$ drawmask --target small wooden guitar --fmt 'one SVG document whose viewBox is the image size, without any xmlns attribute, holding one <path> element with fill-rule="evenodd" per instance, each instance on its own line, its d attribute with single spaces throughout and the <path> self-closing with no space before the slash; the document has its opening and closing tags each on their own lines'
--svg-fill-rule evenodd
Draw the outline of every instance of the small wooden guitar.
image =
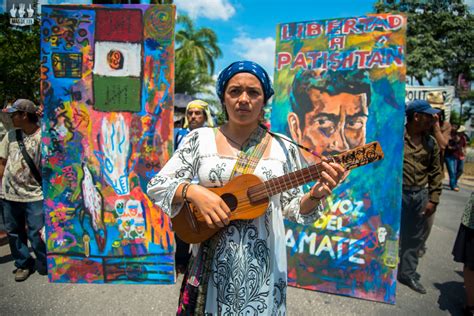
<svg viewBox="0 0 474 316">
<path fill-rule="evenodd" d="M 219 188 L 207 188 L 220 196 L 232 211 L 230 220 L 254 219 L 264 214 L 268 206 L 270 197 L 293 188 L 318 179 L 322 170 L 321 164 L 319 163 L 273 179 L 264 182 L 258 176 L 251 174 L 246 174 L 235 177 L 224 186 Z M 184 241 L 188 243 L 199 243 L 209 239 L 222 228 L 209 228 L 199 210 L 191 204 L 185 203 L 179 214 L 172 219 L 173 228 L 176 234 Z M 383 159 L 383 152 L 378 141 L 367 144 L 328 158 L 327 160 L 339 163 L 347 170 L 349 170 Z"/>
</svg>

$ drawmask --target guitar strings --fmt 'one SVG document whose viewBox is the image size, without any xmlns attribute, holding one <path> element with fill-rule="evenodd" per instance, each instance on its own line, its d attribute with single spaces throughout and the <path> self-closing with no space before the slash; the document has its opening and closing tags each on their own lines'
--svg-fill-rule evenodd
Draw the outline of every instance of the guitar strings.
<svg viewBox="0 0 474 316">
<path fill-rule="evenodd" d="M 311 165 L 306 168 L 301 169 L 280 177 L 272 179 L 264 183 L 265 189 L 256 186 L 251 194 L 260 194 L 259 198 L 263 198 L 265 195 L 270 196 L 275 195 L 275 194 L 306 183 L 312 180 L 317 180 L 322 178 L 321 170 L 323 171 L 322 163 L 317 163 L 319 164 Z M 334 162 L 339 161 L 338 157 L 331 157 Z M 291 183 L 290 188 L 284 183 L 289 182 Z"/>
<path fill-rule="evenodd" d="M 257 201 L 265 198 L 270 197 L 276 194 L 306 183 L 312 180 L 316 180 L 321 178 L 321 174 L 322 164 L 318 162 L 318 164 L 309 166 L 308 168 L 302 169 L 296 171 L 267 181 L 257 185 L 253 186 L 248 189 L 249 194 Z M 291 182 L 290 187 L 289 187 L 284 183 Z M 294 180 L 296 184 L 293 183 Z"/>
<path fill-rule="evenodd" d="M 260 201 L 261 200 L 269 197 L 276 194 L 278 191 L 282 192 L 289 189 L 285 185 L 285 189 L 283 189 L 283 182 L 279 181 L 277 182 L 282 183 L 279 190 L 274 184 L 275 189 L 275 193 L 270 195 L 266 194 L 265 190 L 261 188 L 263 183 L 248 188 L 249 192 L 252 189 L 258 188 L 258 191 L 250 194 L 251 196 L 250 198 L 246 198 L 242 200 L 240 198 L 238 201 L 239 208 L 243 208 L 252 207 L 252 202 Z M 298 183 L 298 179 L 300 179 L 306 183 L 309 180 L 313 179 L 314 176 L 320 176 L 322 172 L 318 169 L 321 167 L 321 163 L 316 165 L 312 165 L 313 168 L 307 168 L 306 170 L 307 172 L 302 171 L 302 178 L 296 178 Z M 297 170 L 297 171 L 272 180 L 280 179 L 287 176 L 291 175 L 296 175 L 298 171 L 302 170 Z M 240 211 L 240 214 L 243 214 L 254 211 L 250 209 L 245 211 Z M 255 199 L 252 201 L 252 196 Z"/>
<path fill-rule="evenodd" d="M 241 150 L 243 145 L 248 139 L 245 140 L 242 144 L 234 140 L 227 135 L 223 132 L 222 128 L 219 129 L 219 130 L 224 136 L 225 137 L 229 140 L 236 145 L 238 145 L 239 150 Z"/>
<path fill-rule="evenodd" d="M 325 158 L 309 148 L 294 141 L 288 138 L 274 133 L 269 130 L 268 129 L 265 125 L 261 124 L 259 125 L 266 130 L 271 136 L 280 138 L 281 139 L 291 143 L 311 154 L 315 156 L 323 161 L 323 158 Z M 316 170 L 317 174 L 317 178 L 313 180 L 321 179 L 321 172 L 317 166 Z M 336 162 L 334 158 L 335 157 L 330 156 L 331 160 L 334 162 Z M 301 168 L 300 171 L 302 174 L 304 178 L 305 176 Z M 317 164 L 318 167 L 321 164 Z M 313 177 L 310 177 L 310 181 L 311 179 Z M 292 179 L 289 180 L 292 181 Z"/>
</svg>

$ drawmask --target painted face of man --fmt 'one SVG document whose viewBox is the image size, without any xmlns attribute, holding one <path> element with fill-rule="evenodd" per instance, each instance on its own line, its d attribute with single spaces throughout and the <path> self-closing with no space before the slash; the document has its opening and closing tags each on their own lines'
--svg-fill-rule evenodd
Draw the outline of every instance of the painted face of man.
<svg viewBox="0 0 474 316">
<path fill-rule="evenodd" d="M 331 95 L 312 88 L 308 93 L 308 97 L 312 104 L 312 110 L 306 113 L 304 118 L 297 117 L 295 113 L 291 113 L 289 117 L 290 130 L 292 137 L 321 156 L 334 155 L 352 148 L 365 144 L 368 109 L 366 93 L 358 94 L 342 93 L 335 95 Z M 315 157 L 309 153 L 303 152 L 303 154 L 308 161 L 314 161 Z"/>
<path fill-rule="evenodd" d="M 193 108 L 189 108 L 186 114 L 188 122 L 189 122 L 189 126 L 190 130 L 201 127 L 205 124 L 206 117 L 205 113 L 203 109 Z"/>
</svg>

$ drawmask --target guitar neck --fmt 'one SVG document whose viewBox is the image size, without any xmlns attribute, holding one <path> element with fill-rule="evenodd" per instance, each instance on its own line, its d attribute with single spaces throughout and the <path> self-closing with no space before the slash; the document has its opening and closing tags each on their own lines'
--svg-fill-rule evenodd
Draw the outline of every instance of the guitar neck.
<svg viewBox="0 0 474 316">
<path fill-rule="evenodd" d="M 319 179 L 323 170 L 322 164 L 318 163 L 296 171 L 264 182 L 258 185 L 248 188 L 248 195 L 250 200 L 255 202 L 269 197 L 318 179 Z M 335 156 L 328 157 L 325 161 L 339 163 L 347 170 L 349 170 L 383 159 L 383 152 L 379 143 L 377 142 L 373 142 L 368 144 L 358 147 Z"/>
</svg>

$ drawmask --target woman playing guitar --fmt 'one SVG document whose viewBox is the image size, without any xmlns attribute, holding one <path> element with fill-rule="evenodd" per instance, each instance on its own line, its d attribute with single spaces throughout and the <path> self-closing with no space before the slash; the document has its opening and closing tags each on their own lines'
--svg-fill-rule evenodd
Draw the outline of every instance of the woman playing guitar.
<svg viewBox="0 0 474 316">
<path fill-rule="evenodd" d="M 217 129 L 209 128 L 196 129 L 187 135 L 182 145 L 158 174 L 148 184 L 148 193 L 158 206 L 173 219 L 179 213 L 184 203 L 193 204 L 210 228 L 222 228 L 210 238 L 193 247 L 193 256 L 183 281 L 179 303 L 178 314 L 279 314 L 286 314 L 286 297 L 287 275 L 284 217 L 303 224 L 313 223 L 322 211 L 321 200 L 328 196 L 344 176 L 344 168 L 339 164 L 322 162 L 319 179 L 306 195 L 300 186 L 269 197 L 268 207 L 262 216 L 253 219 L 229 221 L 232 210 L 222 197 L 206 188 L 221 187 L 239 175 L 251 173 L 266 181 L 302 168 L 299 153 L 296 146 L 278 137 L 272 137 L 260 124 L 264 106 L 273 94 L 270 78 L 262 67 L 250 61 L 240 61 L 231 64 L 220 73 L 217 83 L 217 93 L 229 120 Z M 197 178 L 200 184 L 189 184 L 193 178 Z"/>
</svg>

